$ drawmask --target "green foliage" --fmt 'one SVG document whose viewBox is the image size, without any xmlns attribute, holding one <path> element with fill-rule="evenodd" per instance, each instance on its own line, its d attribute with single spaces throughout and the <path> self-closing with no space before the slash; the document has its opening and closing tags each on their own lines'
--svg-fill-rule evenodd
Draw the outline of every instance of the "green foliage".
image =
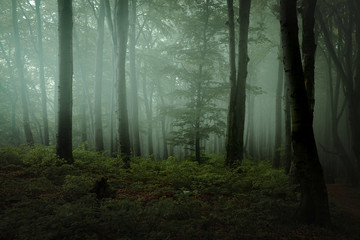
<svg viewBox="0 0 360 240">
<path fill-rule="evenodd" d="M 270 164 L 265 162 L 255 163 L 245 159 L 243 165 L 235 169 L 225 169 L 223 155 L 207 155 L 203 164 L 192 161 L 180 161 L 172 156 L 163 162 L 151 159 L 132 159 L 129 169 L 123 169 L 121 160 L 81 149 L 74 150 L 75 163 L 71 166 L 63 163 L 55 156 L 53 147 L 34 146 L 36 147 L 8 147 L 0 150 L 2 164 L 0 170 L 0 239 L 220 239 L 259 238 L 276 239 L 279 230 L 282 234 L 290 234 L 294 227 L 289 227 L 289 220 L 298 202 L 295 186 L 290 184 L 288 177 L 278 170 L 271 169 Z M 92 189 L 100 177 L 106 177 L 111 188 L 117 194 L 112 198 L 98 199 Z M 305 237 L 314 234 L 310 229 Z"/>
</svg>

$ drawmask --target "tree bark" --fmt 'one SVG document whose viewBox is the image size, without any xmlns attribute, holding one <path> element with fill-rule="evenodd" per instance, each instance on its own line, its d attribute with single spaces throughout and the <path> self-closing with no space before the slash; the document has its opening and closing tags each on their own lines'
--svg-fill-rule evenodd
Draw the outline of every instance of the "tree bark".
<svg viewBox="0 0 360 240">
<path fill-rule="evenodd" d="M 316 2 L 314 5 L 314 1 L 306 0 L 302 2 L 302 11 L 301 9 L 303 31 L 302 32 L 302 43 L 303 65 L 305 82 L 305 86 L 308 98 L 310 110 L 313 119 L 314 106 L 315 104 L 314 93 L 315 95 L 314 86 L 314 77 L 315 55 L 316 48 L 314 31 L 313 31 L 315 23 L 315 17 L 314 17 Z"/>
<path fill-rule="evenodd" d="M 73 163 L 72 146 L 72 93 L 73 71 L 73 40 L 72 28 L 73 24 L 72 19 L 72 0 L 58 0 L 58 8 L 59 24 L 58 28 L 59 34 L 59 75 L 58 108 L 59 106 L 58 118 L 57 137 L 56 152 L 59 157 L 64 159 L 69 163 Z"/>
<path fill-rule="evenodd" d="M 290 95 L 289 80 L 285 78 L 284 85 L 285 93 L 284 91 L 285 119 L 285 173 L 289 175 L 291 167 L 292 159 L 292 155 L 291 134 L 291 120 L 290 99 Z"/>
<path fill-rule="evenodd" d="M 240 165 L 243 157 L 244 142 L 243 137 L 244 133 L 245 111 L 246 86 L 247 68 L 249 59 L 248 54 L 248 41 L 249 19 L 251 3 L 251 0 L 239 0 L 239 41 L 238 48 L 239 54 L 237 75 L 236 77 L 235 60 L 235 40 L 234 19 L 233 2 L 232 0 L 228 0 L 229 32 L 230 64 L 230 84 L 231 88 L 230 93 L 230 100 L 228 114 L 226 145 L 226 153 L 225 164 L 228 166 L 232 166 L 236 163 Z"/>
<path fill-rule="evenodd" d="M 125 70 L 128 35 L 129 22 L 128 21 L 128 0 L 116 0 L 115 5 L 115 19 L 117 42 L 118 40 L 117 49 L 117 69 L 116 76 L 117 82 L 118 120 L 119 150 L 119 152 L 126 166 L 130 165 L 129 164 L 131 151 L 130 147 L 129 126 L 127 104 L 126 89 L 126 74 Z"/>
<path fill-rule="evenodd" d="M 24 75 L 24 66 L 22 58 L 20 41 L 18 25 L 17 10 L 17 2 L 16 0 L 12 0 L 12 16 L 14 36 L 15 46 L 15 58 L 16 64 L 18 71 L 18 76 L 20 83 L 20 89 L 22 105 L 23 113 L 23 124 L 26 141 L 27 145 L 31 145 L 34 143 L 33 134 L 31 130 L 29 116 L 29 107 L 27 99 L 27 94 L 28 96 L 26 83 Z"/>
<path fill-rule="evenodd" d="M 284 67 L 290 87 L 291 99 L 292 137 L 292 143 L 294 151 L 293 162 L 294 171 L 296 180 L 299 182 L 301 191 L 301 202 L 297 214 L 299 221 L 304 223 L 322 225 L 328 225 L 330 222 L 330 217 L 327 192 L 324 180 L 322 168 L 319 161 L 312 125 L 312 112 L 308 101 L 308 97 L 305 86 L 305 77 L 302 67 L 300 49 L 298 37 L 298 27 L 296 7 L 297 0 L 280 0 L 281 31 L 284 59 Z M 308 28 L 303 31 L 313 32 L 313 29 Z M 312 4 L 316 5 L 316 1 L 311 0 Z"/>
<path fill-rule="evenodd" d="M 100 1 L 98 20 L 98 24 L 97 29 L 98 27 L 97 45 L 95 73 L 95 90 L 94 111 L 95 117 L 94 122 L 95 130 L 95 147 L 96 151 L 104 151 L 103 133 L 102 120 L 102 89 L 103 67 L 103 57 L 104 35 L 104 28 L 105 8 L 104 1 Z"/>
</svg>

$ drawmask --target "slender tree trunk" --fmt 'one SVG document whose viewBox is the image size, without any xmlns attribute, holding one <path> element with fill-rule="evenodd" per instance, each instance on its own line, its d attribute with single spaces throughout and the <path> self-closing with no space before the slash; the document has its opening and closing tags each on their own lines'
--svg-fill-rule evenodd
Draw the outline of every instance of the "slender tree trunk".
<svg viewBox="0 0 360 240">
<path fill-rule="evenodd" d="M 111 156 L 115 156 L 115 148 L 116 150 L 114 139 L 114 115 L 115 103 L 114 105 L 115 99 L 115 89 L 114 91 L 116 84 L 116 70 L 117 48 L 117 40 L 114 31 L 113 21 L 111 16 L 111 9 L 110 5 L 109 0 L 104 0 L 105 8 L 105 17 L 108 28 L 111 36 L 113 52 L 112 50 L 112 56 L 113 78 L 113 83 L 110 90 L 111 91 L 110 102 L 111 100 L 110 109 L 110 123 L 109 121 L 110 129 L 109 127 L 110 133 L 110 152 Z"/>
<path fill-rule="evenodd" d="M 286 78 L 284 82 L 284 87 L 285 91 L 284 91 L 285 119 L 285 173 L 289 175 L 290 171 L 292 160 L 292 155 L 291 134 L 291 120 L 290 99 L 290 92 L 289 81 L 286 76 Z"/>
<path fill-rule="evenodd" d="M 131 151 L 130 147 L 129 126 L 127 104 L 126 89 L 126 74 L 125 70 L 128 33 L 129 24 L 128 19 L 128 0 L 116 0 L 115 5 L 115 16 L 116 34 L 118 43 L 117 45 L 118 49 L 117 62 L 117 72 L 116 74 L 118 87 L 117 85 L 118 117 L 118 131 L 120 150 L 120 154 L 127 167 L 129 164 Z"/>
<path fill-rule="evenodd" d="M 29 114 L 29 108 L 27 98 L 27 86 L 25 81 L 24 72 L 23 68 L 24 68 L 22 57 L 20 42 L 17 13 L 17 2 L 16 0 L 12 0 L 12 14 L 13 26 L 15 46 L 15 59 L 18 71 L 18 77 L 21 84 L 20 85 L 20 89 L 22 105 L 23 113 L 23 124 L 26 141 L 27 145 L 32 145 L 34 142 L 33 136 L 30 125 Z"/>
<path fill-rule="evenodd" d="M 323 171 L 318 158 L 317 150 L 312 125 L 312 112 L 305 86 L 305 78 L 301 62 L 301 57 L 298 36 L 298 27 L 296 7 L 297 0 L 280 0 L 281 28 L 285 71 L 288 77 L 291 95 L 292 138 L 294 153 L 293 159 L 295 176 L 300 185 L 301 193 L 301 201 L 300 206 L 297 212 L 297 216 L 300 222 L 321 225 L 326 225 L 330 223 L 330 217 L 327 192 L 323 175 Z M 314 18 L 314 12 L 316 1 L 312 0 L 307 4 L 310 4 L 306 11 L 309 11 L 313 13 L 305 16 Z M 313 33 L 313 28 L 309 28 L 303 29 L 309 34 Z M 312 67 L 310 66 L 305 66 L 304 70 Z"/>
<path fill-rule="evenodd" d="M 281 147 L 282 125 L 282 107 L 283 85 L 284 85 L 283 80 L 283 65 L 279 58 L 279 60 L 278 67 L 278 78 L 276 96 L 276 106 L 275 113 L 276 117 L 275 130 L 275 149 L 273 161 L 273 165 L 272 163 L 273 168 L 279 169 L 280 165 L 281 157 Z M 279 46 L 279 57 L 280 59 L 281 57 L 281 49 Z"/>
<path fill-rule="evenodd" d="M 139 120 L 138 113 L 139 115 L 138 104 L 138 91 L 136 73 L 136 63 L 135 59 L 136 51 L 135 53 L 136 39 L 136 8 L 137 0 L 131 0 L 130 23 L 129 46 L 130 69 L 131 85 L 132 117 L 132 123 L 133 127 L 132 131 L 133 141 L 133 156 L 140 156 L 141 154 L 140 143 L 139 124 Z"/>
<path fill-rule="evenodd" d="M 167 143 L 166 132 L 166 119 L 164 116 L 161 120 L 161 127 L 163 143 L 163 159 L 167 159 L 169 156 Z M 161 100 L 162 105 L 165 105 L 165 102 L 163 97 L 161 94 L 160 98 L 160 102 Z"/>
<path fill-rule="evenodd" d="M 102 88 L 103 66 L 103 57 L 104 35 L 104 28 L 105 8 L 104 1 L 100 1 L 98 20 L 98 24 L 97 49 L 96 55 L 95 88 L 94 113 L 95 115 L 94 123 L 95 129 L 95 147 L 96 151 L 103 151 L 104 149 L 103 135 L 102 118 Z"/>
<path fill-rule="evenodd" d="M 44 59 L 43 54 L 42 33 L 42 23 L 40 9 L 40 1 L 42 0 L 35 0 L 36 13 L 37 23 L 38 45 L 38 52 L 39 64 L 40 86 L 41 90 L 42 110 L 42 116 L 44 132 L 43 140 L 44 138 L 44 143 L 46 146 L 49 145 L 49 130 L 48 123 L 47 104 L 47 100 L 46 87 L 44 72 Z"/>
<path fill-rule="evenodd" d="M 72 93 L 73 71 L 73 48 L 72 50 L 73 43 L 72 38 L 73 40 L 72 28 L 73 24 L 72 19 L 72 0 L 58 0 L 58 5 L 59 25 L 58 29 L 59 33 L 59 90 L 58 94 L 59 100 L 58 99 L 59 104 L 57 136 L 56 152 L 59 157 L 64 159 L 69 163 L 73 163 L 72 146 Z"/>
<path fill-rule="evenodd" d="M 230 58 L 230 87 L 231 85 L 230 99 L 228 116 L 226 146 L 226 157 L 225 162 L 227 166 L 232 166 L 236 163 L 240 164 L 243 157 L 243 149 L 244 141 L 243 141 L 245 117 L 246 80 L 247 74 L 247 67 L 249 59 L 248 56 L 248 41 L 249 19 L 251 3 L 251 0 L 239 0 L 239 42 L 238 47 L 239 53 L 237 77 L 236 75 L 235 62 L 235 40 L 234 21 L 233 2 L 232 0 L 228 0 L 229 32 Z"/>
<path fill-rule="evenodd" d="M 148 141 L 148 154 L 151 155 L 154 153 L 153 150 L 153 132 L 152 109 L 152 105 L 153 87 L 148 97 L 147 78 L 147 64 L 148 63 L 144 62 L 144 67 L 143 82 L 143 86 L 144 104 L 146 113 L 147 121 L 147 125 L 148 129 L 147 133 Z"/>
</svg>

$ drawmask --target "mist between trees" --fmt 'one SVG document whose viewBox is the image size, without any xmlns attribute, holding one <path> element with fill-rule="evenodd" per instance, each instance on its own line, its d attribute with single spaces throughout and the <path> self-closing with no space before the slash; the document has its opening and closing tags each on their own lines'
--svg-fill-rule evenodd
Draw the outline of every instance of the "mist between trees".
<svg viewBox="0 0 360 240">
<path fill-rule="evenodd" d="M 205 153 L 216 153 L 225 155 L 227 166 L 237 166 L 243 158 L 273 161 L 273 168 L 283 168 L 289 174 L 291 165 L 296 179 L 306 186 L 315 179 L 323 179 L 322 167 L 326 182 L 358 184 L 360 163 L 360 22 L 358 1 L 305 1 L 258 1 L 242 0 L 238 2 L 214 0 L 191 1 L 187 0 L 110 0 L 67 1 L 13 0 L 2 2 L 0 12 L 0 146 L 27 144 L 57 145 L 57 153 L 72 163 L 72 149 L 81 146 L 93 151 L 105 151 L 111 156 L 119 155 L 128 163 L 131 157 L 148 156 L 160 160 L 173 156 L 179 159 L 192 159 L 201 163 L 206 157 Z M 313 172 L 296 169 L 302 164 L 316 165 Z M 290 19 L 289 11 L 300 19 Z M 316 222 L 325 220 L 314 216 Z M 316 201 L 327 201 L 327 197 Z"/>
</svg>

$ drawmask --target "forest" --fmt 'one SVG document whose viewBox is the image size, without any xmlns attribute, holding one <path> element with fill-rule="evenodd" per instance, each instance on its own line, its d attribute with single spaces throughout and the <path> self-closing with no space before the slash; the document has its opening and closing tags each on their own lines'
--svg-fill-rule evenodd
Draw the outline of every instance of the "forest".
<svg viewBox="0 0 360 240">
<path fill-rule="evenodd" d="M 80 0 L 3 0 L 0 6 L 0 239 L 97 239 L 102 240 L 127 239 L 360 239 L 360 0 Z"/>
</svg>

